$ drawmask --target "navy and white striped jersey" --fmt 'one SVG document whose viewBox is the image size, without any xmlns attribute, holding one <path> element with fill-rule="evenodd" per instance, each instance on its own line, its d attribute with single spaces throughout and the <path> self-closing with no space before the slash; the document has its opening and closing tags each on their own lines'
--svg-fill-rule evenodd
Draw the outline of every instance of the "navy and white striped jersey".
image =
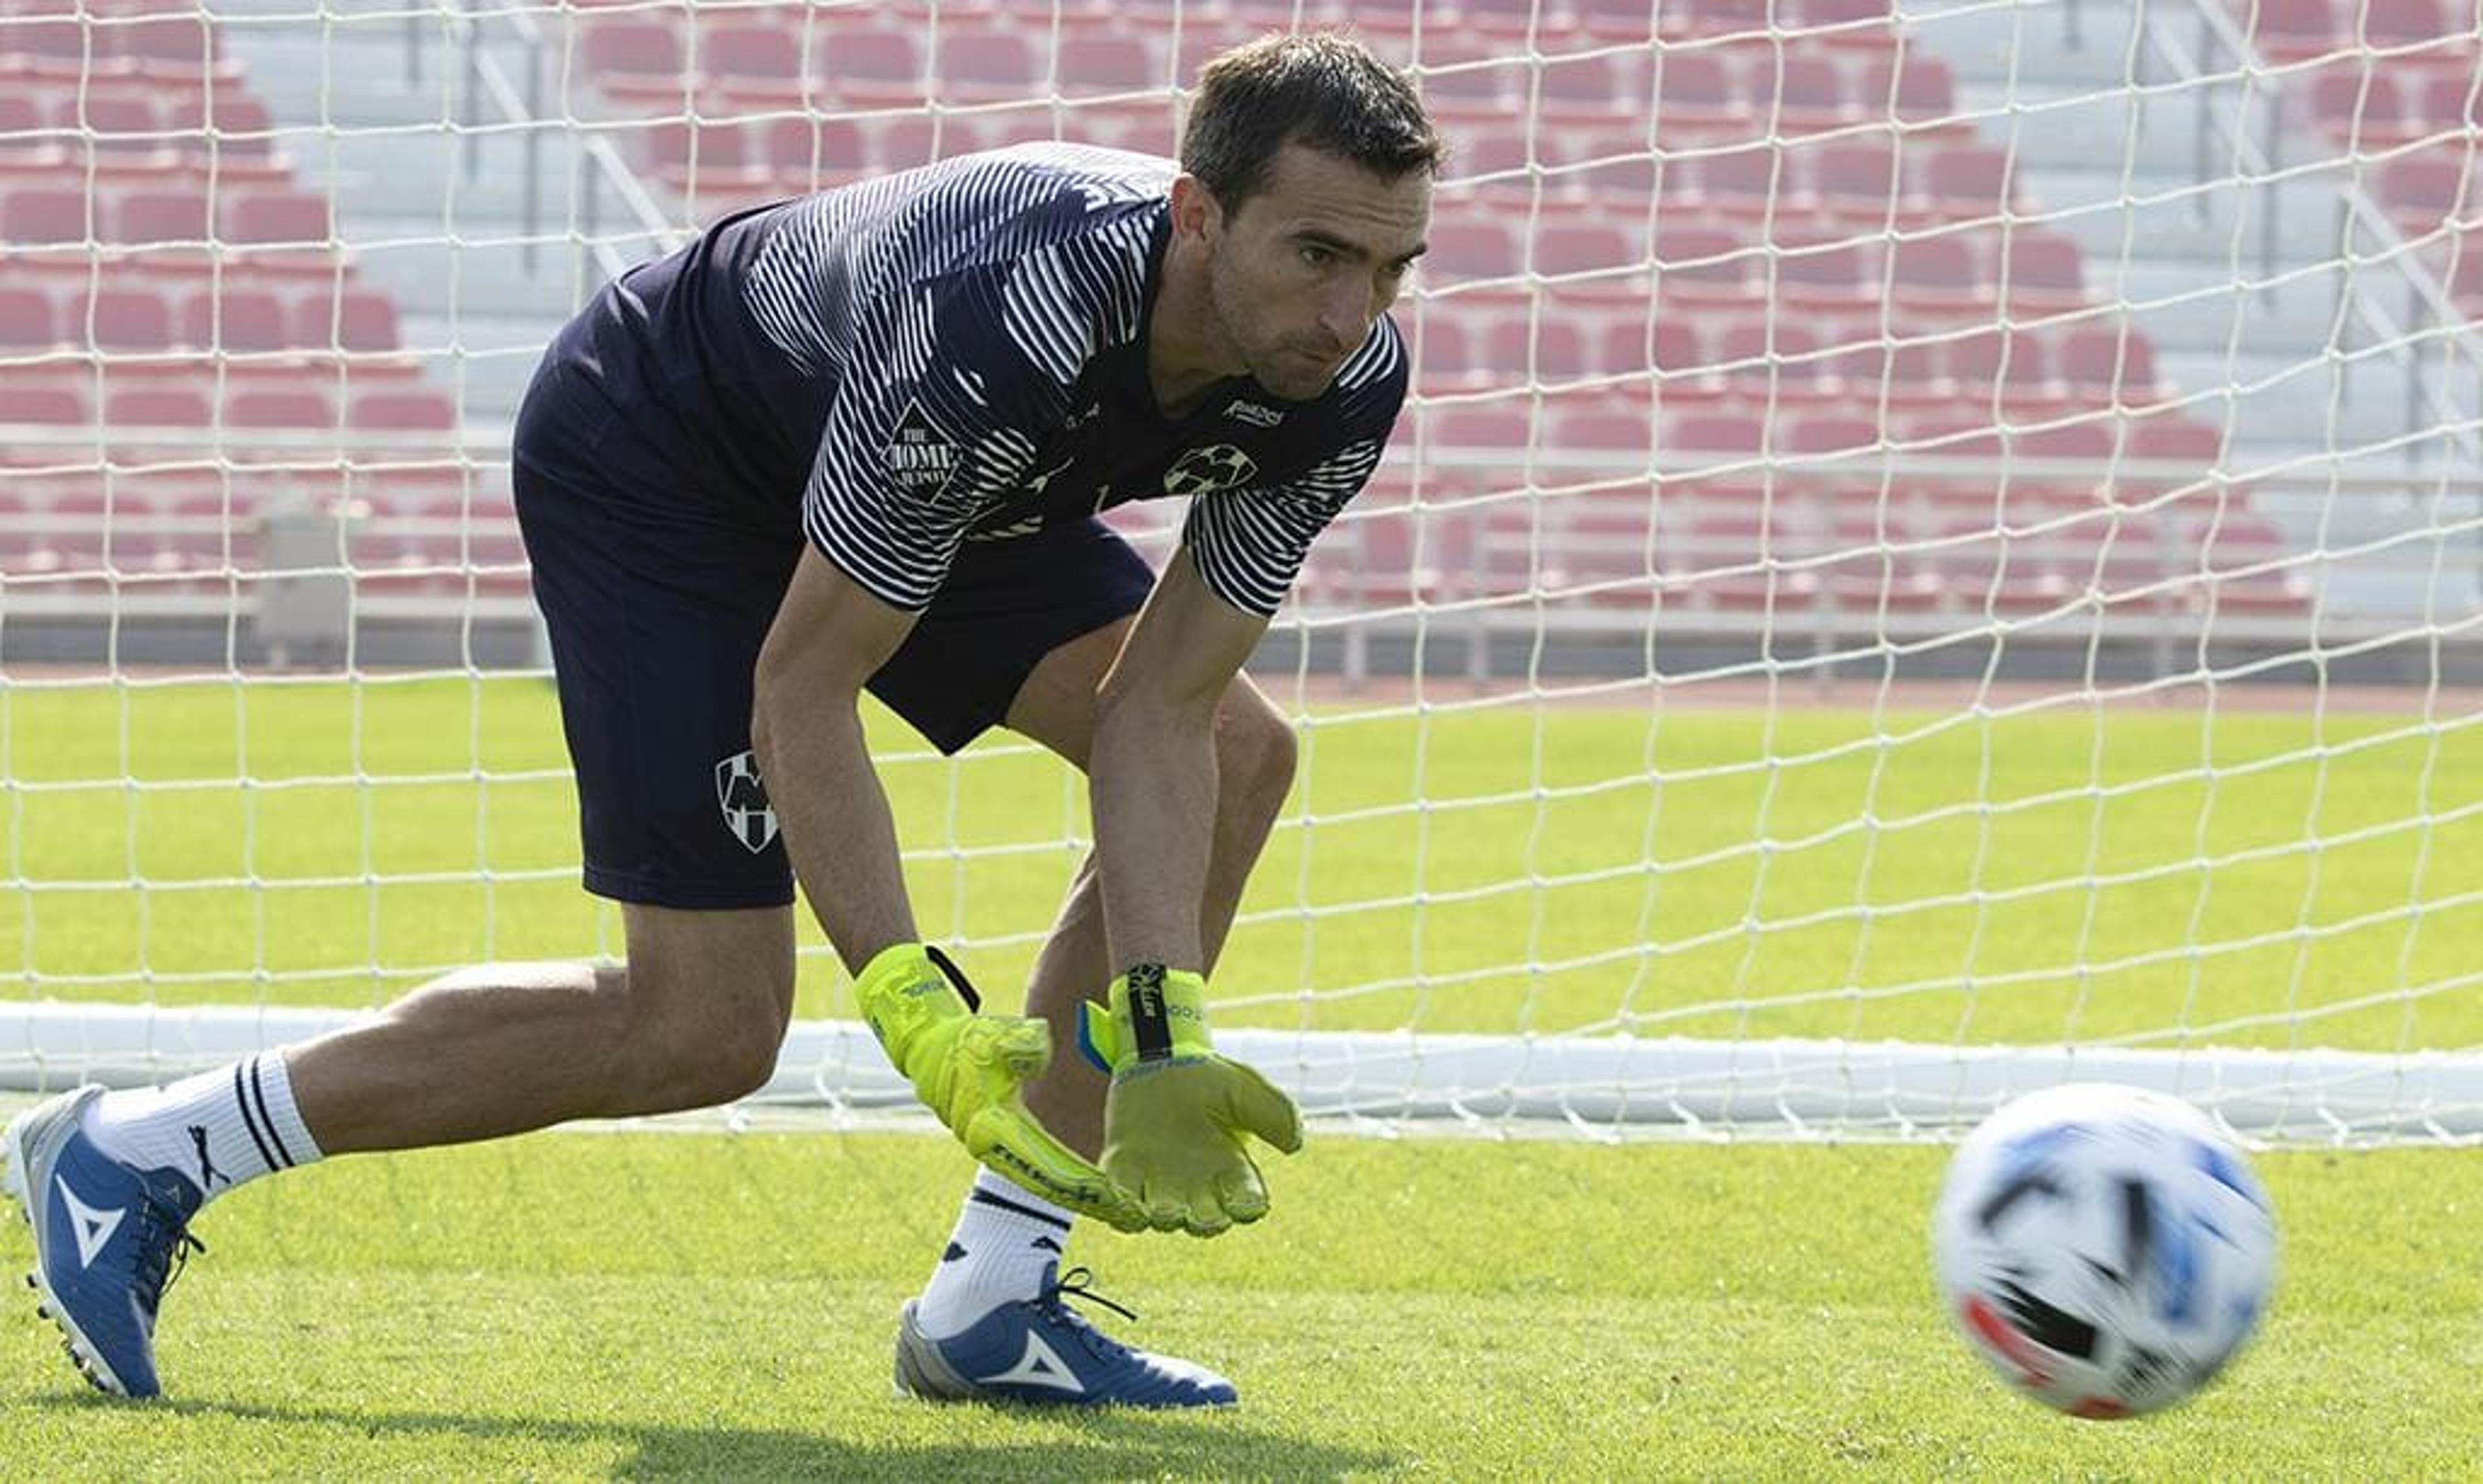
<svg viewBox="0 0 2483 1484">
<path fill-rule="evenodd" d="M 677 253 L 625 274 L 553 351 L 599 386 L 611 421 L 601 451 L 661 471 L 640 485 L 735 523 L 774 523 L 798 496 L 802 530 L 827 559 L 885 602 L 917 611 L 930 603 L 962 542 L 1008 539 L 1134 499 L 1188 497 L 1184 538 L 1212 592 L 1246 612 L 1273 614 L 1317 535 L 1371 476 L 1401 407 L 1408 375 L 1402 340 L 1384 317 L 1318 400 L 1283 403 L 1244 377 L 1220 384 L 1187 415 L 1165 418 L 1152 398 L 1144 333 L 1169 232 L 1170 161 L 1079 146 L 1033 145 L 956 160 L 758 209 L 722 222 Z"/>
</svg>

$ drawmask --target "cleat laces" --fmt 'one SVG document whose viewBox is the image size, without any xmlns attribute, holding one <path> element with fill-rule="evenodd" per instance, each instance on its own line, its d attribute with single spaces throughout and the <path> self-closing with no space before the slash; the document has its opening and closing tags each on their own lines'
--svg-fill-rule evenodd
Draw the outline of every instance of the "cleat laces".
<svg viewBox="0 0 2483 1484">
<path fill-rule="evenodd" d="M 166 1209 L 152 1200 L 141 1201 L 138 1250 L 132 1275 L 133 1286 L 144 1312 L 151 1318 L 158 1312 L 162 1296 L 185 1268 L 191 1254 L 205 1255 L 206 1245 L 189 1232 L 186 1220 L 174 1218 L 170 1227 L 169 1240 L 164 1239 Z"/>
<path fill-rule="evenodd" d="M 1113 1340 L 1062 1300 L 1072 1298 L 1100 1305 L 1135 1322 L 1139 1316 L 1133 1311 L 1092 1290 L 1093 1270 L 1080 1265 L 1046 1285 L 1035 1301 L 1037 1306 L 1058 1316 L 1089 1350 L 1105 1361 L 1116 1360 L 1131 1354 L 1129 1347 Z"/>
</svg>

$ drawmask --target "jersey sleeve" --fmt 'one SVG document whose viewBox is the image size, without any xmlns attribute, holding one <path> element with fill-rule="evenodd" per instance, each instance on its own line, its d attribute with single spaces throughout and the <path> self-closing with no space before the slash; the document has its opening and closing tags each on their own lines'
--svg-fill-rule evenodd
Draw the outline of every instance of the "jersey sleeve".
<svg viewBox="0 0 2483 1484">
<path fill-rule="evenodd" d="M 936 596 L 970 523 L 1022 480 L 1037 450 L 1028 432 L 1049 403 L 1042 381 L 1001 331 L 990 285 L 968 281 L 926 287 L 902 304 L 879 305 L 855 328 L 855 352 L 829 411 L 804 499 L 805 535 L 826 559 L 875 596 L 901 610 L 920 612 Z"/>
<path fill-rule="evenodd" d="M 1207 493 L 1192 500 L 1182 536 L 1206 586 L 1221 599 L 1245 612 L 1271 619 L 1298 574 L 1313 542 L 1368 482 L 1379 463 L 1406 391 L 1407 370 L 1403 348 L 1391 323 L 1382 317 L 1367 346 L 1339 372 L 1338 445 L 1306 472 L 1289 482 Z"/>
</svg>

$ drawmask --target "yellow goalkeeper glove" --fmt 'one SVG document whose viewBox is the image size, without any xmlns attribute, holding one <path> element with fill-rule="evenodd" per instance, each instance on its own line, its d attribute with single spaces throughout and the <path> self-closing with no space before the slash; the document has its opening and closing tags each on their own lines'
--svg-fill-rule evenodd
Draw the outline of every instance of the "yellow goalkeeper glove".
<svg viewBox="0 0 2483 1484">
<path fill-rule="evenodd" d="M 1022 1103 L 1021 1087 L 1048 1066 L 1052 1051 L 1049 1026 L 1037 1019 L 975 1014 L 979 1003 L 969 984 L 945 955 L 925 944 L 907 942 L 888 947 L 868 962 L 855 984 L 861 1011 L 893 1064 L 908 1078 L 921 1101 L 958 1137 L 975 1158 L 1036 1195 L 1130 1232 L 1146 1226 L 1132 1201 L 1094 1165 L 1052 1135 Z"/>
<path fill-rule="evenodd" d="M 1293 1101 L 1255 1070 L 1213 1052 L 1205 1014 L 1203 978 L 1194 972 L 1138 964 L 1111 984 L 1108 1006 L 1085 1005 L 1083 1026 L 1089 1055 L 1112 1073 L 1107 1103 L 1103 1173 L 1138 1204 L 1147 1226 L 1209 1236 L 1266 1215 L 1269 1197 L 1245 1142 L 1253 1134 L 1290 1154 L 1302 1147 L 1301 1116 Z"/>
</svg>

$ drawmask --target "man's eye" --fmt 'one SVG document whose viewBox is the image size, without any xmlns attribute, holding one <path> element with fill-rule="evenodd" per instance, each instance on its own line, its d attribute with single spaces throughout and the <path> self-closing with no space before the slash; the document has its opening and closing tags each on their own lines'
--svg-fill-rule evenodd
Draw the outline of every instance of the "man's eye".
<svg viewBox="0 0 2483 1484">
<path fill-rule="evenodd" d="M 1315 245 L 1303 245 L 1300 250 L 1300 255 L 1306 265 L 1316 268 L 1322 268 L 1335 261 L 1335 254 L 1327 249 Z"/>
</svg>

